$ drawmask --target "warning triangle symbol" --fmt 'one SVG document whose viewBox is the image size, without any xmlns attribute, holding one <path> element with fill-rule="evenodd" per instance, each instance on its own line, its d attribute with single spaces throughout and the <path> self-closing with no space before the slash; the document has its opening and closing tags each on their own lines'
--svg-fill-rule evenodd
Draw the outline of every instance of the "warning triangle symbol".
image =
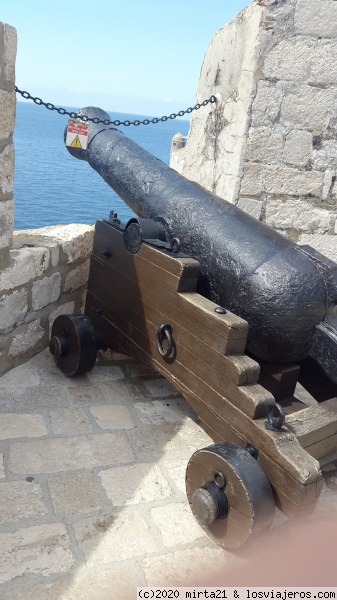
<svg viewBox="0 0 337 600">
<path fill-rule="evenodd" d="M 70 147 L 81 148 L 82 148 L 81 142 L 79 137 L 77 134 L 76 136 L 72 142 L 71 141 Z"/>
</svg>

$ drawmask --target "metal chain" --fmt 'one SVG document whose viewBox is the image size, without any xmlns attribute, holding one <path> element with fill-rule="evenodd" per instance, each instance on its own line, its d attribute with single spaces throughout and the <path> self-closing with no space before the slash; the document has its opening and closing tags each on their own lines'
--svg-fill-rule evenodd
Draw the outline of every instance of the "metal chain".
<svg viewBox="0 0 337 600">
<path fill-rule="evenodd" d="M 131 121 L 127 120 L 123 121 L 117 120 L 101 120 L 97 118 L 91 118 L 81 114 L 80 119 L 86 122 L 101 123 L 105 125 L 124 126 L 128 126 L 132 125 L 136 126 L 143 125 L 147 125 L 151 123 L 156 124 L 159 122 L 164 122 L 170 119 L 172 120 L 178 117 L 181 117 L 194 111 L 199 109 L 207 104 L 216 102 L 216 98 L 213 94 L 209 99 L 205 100 L 201 103 L 197 103 L 195 106 L 187 108 L 186 110 L 182 110 L 177 113 L 173 113 L 168 116 L 163 116 L 159 118 L 156 117 L 152 119 L 137 120 Z M 54 110 L 62 115 L 66 115 L 73 119 L 78 118 L 78 114 L 75 112 L 70 112 L 63 108 L 58 108 L 53 104 L 44 102 L 41 98 L 35 97 L 25 91 L 19 90 L 15 85 L 15 91 L 27 100 L 33 100 L 35 104 L 44 106 L 49 110 Z"/>
</svg>

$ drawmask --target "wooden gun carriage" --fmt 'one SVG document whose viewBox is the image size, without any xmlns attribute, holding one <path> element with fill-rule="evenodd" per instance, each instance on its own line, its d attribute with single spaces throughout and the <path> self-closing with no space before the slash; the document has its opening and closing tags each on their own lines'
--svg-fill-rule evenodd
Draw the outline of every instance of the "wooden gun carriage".
<svg viewBox="0 0 337 600">
<path fill-rule="evenodd" d="M 272 342 L 248 337 L 267 320 L 269 329 L 274 314 L 250 315 L 248 309 L 239 309 L 233 300 L 236 284 L 231 266 L 227 272 L 228 298 L 216 284 L 217 278 L 207 256 L 203 262 L 206 245 L 201 242 L 201 253 L 195 252 L 194 230 L 190 243 L 184 246 L 184 232 L 174 227 L 161 206 L 153 210 L 138 208 L 139 217 L 122 224 L 113 211 L 108 220 L 100 220 L 96 223 L 84 315 L 61 315 L 53 323 L 50 349 L 60 370 L 70 377 L 94 368 L 98 348 L 111 348 L 152 366 L 175 386 L 192 407 L 215 444 L 198 451 L 190 458 L 186 473 L 186 492 L 192 511 L 200 524 L 214 541 L 223 547 L 234 548 L 241 546 L 254 534 L 271 524 L 276 503 L 287 516 L 293 516 L 314 510 L 323 482 L 321 466 L 337 458 L 337 393 L 336 334 L 328 310 L 336 303 L 336 265 L 308 248 L 299 253 L 297 247 L 264 227 L 263 233 L 277 250 L 277 261 L 283 252 L 299 255 L 300 267 L 318 273 L 318 283 L 310 279 L 310 291 L 304 292 L 302 312 L 313 312 L 312 321 L 306 314 L 301 332 L 286 332 L 285 339 L 279 337 L 278 325 L 272 335 L 276 348 L 272 350 Z M 128 181 L 130 166 L 115 157 L 108 175 L 101 173 L 123 198 L 129 200 Z M 116 147 L 123 146 L 122 134 L 96 124 L 93 128 L 88 151 L 71 151 L 92 164 L 97 171 L 95 144 L 101 135 L 118 136 Z M 151 181 L 158 182 L 158 172 L 152 172 L 152 179 L 137 155 L 132 157 L 143 191 L 135 190 L 141 205 L 147 205 L 146 189 Z M 296 396 L 296 386 L 299 381 L 313 395 L 309 406 Z M 177 177 L 181 183 L 203 189 L 181 178 L 159 162 L 160 176 Z M 318 289 L 323 276 L 325 293 L 329 293 L 328 300 L 318 293 L 318 302 L 311 291 Z M 101 117 L 102 111 L 84 108 L 82 114 Z M 282 314 L 282 320 L 291 319 L 287 312 L 296 310 L 291 300 L 291 308 Z M 287 258 L 286 271 L 294 270 L 294 260 Z M 262 307 L 270 303 L 268 293 L 260 300 Z M 247 300 L 251 302 L 246 283 L 241 277 Z M 169 194 L 174 195 L 174 185 L 170 183 Z M 271 270 L 264 266 L 263 279 Z M 215 243 L 208 249 L 216 255 Z M 239 212 L 245 227 L 248 220 Z M 205 221 L 207 226 L 213 217 L 208 215 Z M 185 191 L 179 188 L 180 198 Z"/>
</svg>

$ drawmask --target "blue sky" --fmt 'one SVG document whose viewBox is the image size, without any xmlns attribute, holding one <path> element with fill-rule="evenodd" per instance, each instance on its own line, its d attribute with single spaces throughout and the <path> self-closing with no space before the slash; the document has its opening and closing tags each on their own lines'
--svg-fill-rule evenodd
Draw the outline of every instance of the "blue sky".
<svg viewBox="0 0 337 600">
<path fill-rule="evenodd" d="M 202 61 L 213 34 L 248 4 L 250 0 L 172 0 L 163 2 L 151 0 L 4 0 L 0 12 L 0 20 L 14 26 L 18 33 L 18 51 L 16 67 L 16 83 L 18 87 L 57 105 L 79 107 L 95 105 L 110 111 L 161 116 L 193 105 Z"/>
</svg>

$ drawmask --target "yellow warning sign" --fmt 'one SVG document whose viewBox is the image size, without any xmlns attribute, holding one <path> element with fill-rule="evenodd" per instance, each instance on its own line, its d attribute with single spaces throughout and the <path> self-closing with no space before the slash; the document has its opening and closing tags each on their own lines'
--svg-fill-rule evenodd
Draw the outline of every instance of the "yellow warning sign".
<svg viewBox="0 0 337 600">
<path fill-rule="evenodd" d="M 76 121 L 70 120 L 68 123 L 66 138 L 66 146 L 84 150 L 88 147 L 89 124 L 80 121 Z"/>
<path fill-rule="evenodd" d="M 82 148 L 81 142 L 79 137 L 77 134 L 76 136 L 73 140 L 70 145 L 70 147 L 81 148 Z"/>
</svg>

